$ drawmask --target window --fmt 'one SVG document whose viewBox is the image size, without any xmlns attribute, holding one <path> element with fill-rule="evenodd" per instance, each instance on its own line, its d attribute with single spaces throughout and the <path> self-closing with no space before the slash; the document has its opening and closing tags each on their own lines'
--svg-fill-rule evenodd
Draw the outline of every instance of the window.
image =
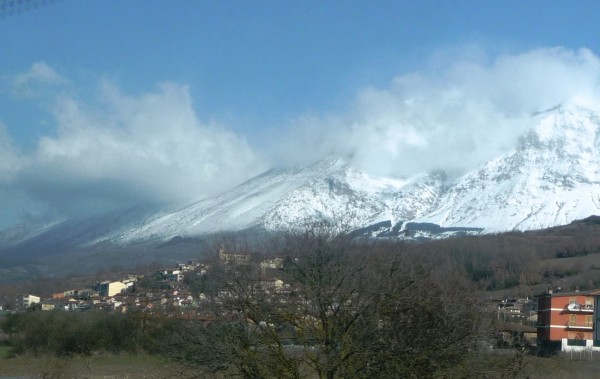
<svg viewBox="0 0 600 379">
<path fill-rule="evenodd" d="M 569 320 L 568 325 L 571 326 L 576 326 L 577 324 L 577 319 L 576 315 L 569 315 Z"/>
<path fill-rule="evenodd" d="M 586 317 L 585 326 L 589 327 L 593 327 L 593 316 L 591 315 L 587 315 Z"/>
</svg>

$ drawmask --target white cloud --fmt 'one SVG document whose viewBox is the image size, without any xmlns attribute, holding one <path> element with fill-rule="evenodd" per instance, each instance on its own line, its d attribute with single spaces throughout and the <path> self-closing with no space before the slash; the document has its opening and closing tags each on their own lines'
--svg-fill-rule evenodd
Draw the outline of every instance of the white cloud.
<svg viewBox="0 0 600 379">
<path fill-rule="evenodd" d="M 531 113 L 544 110 L 561 103 L 574 103 L 600 110 L 600 60 L 591 50 L 581 49 L 576 51 L 560 48 L 539 49 L 520 54 L 487 57 L 482 51 L 470 47 L 463 51 L 456 49 L 434 54 L 428 71 L 401 74 L 394 79 L 388 88 L 369 88 L 361 90 L 350 110 L 342 114 L 305 118 L 296 121 L 282 155 L 293 161 L 313 159 L 329 154 L 342 154 L 352 158 L 355 163 L 375 174 L 401 176 L 437 169 L 444 169 L 457 172 L 472 168 L 514 147 L 518 136 L 532 125 Z"/>
<path fill-rule="evenodd" d="M 18 158 L 18 165 L 10 181 L 10 186 L 24 192 L 27 196 L 69 215 L 84 210 L 92 211 L 145 202 L 177 202 L 212 195 L 229 188 L 267 168 L 245 140 L 214 122 L 201 122 L 195 112 L 188 90 L 185 86 L 169 83 L 159 85 L 156 91 L 138 96 L 127 96 L 111 83 L 102 81 L 97 99 L 86 100 L 62 94 L 55 97 L 51 111 L 57 126 L 56 133 L 39 138 L 36 150 Z M 0 175 L 3 168 L 0 162 Z"/>
<path fill-rule="evenodd" d="M 35 62 L 27 72 L 17 75 L 12 82 L 13 92 L 15 95 L 23 97 L 36 97 L 44 94 L 49 87 L 54 87 L 64 85 L 69 83 L 69 81 L 45 63 L 43 62 Z"/>
</svg>

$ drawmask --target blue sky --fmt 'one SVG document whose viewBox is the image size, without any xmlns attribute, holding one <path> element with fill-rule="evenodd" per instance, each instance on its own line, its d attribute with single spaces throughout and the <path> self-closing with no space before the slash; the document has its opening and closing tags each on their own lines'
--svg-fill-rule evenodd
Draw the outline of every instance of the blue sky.
<svg viewBox="0 0 600 379">
<path fill-rule="evenodd" d="M 273 165 L 304 163 L 332 153 L 356 156 L 357 165 L 379 175 L 402 176 L 436 167 L 437 143 L 447 143 L 451 171 L 468 169 L 462 162 L 477 164 L 506 149 L 527 126 L 523 115 L 560 101 L 582 101 L 590 106 L 596 104 L 600 26 L 597 21 L 600 4 L 594 1 L 260 1 L 58 0 L 41 5 L 41 0 L 23 1 L 36 8 L 13 13 L 8 0 L 0 0 L 5 10 L 0 21 L 0 157 L 0 203 L 11 204 L 0 218 L 0 227 L 21 218 L 46 214 L 63 215 L 144 201 L 183 201 L 217 193 Z M 412 156 L 417 157 L 412 172 L 393 169 Z M 378 165 L 382 155 L 391 166 Z M 471 113 L 475 101 L 481 114 Z M 519 99 L 519 104 L 511 104 L 507 99 Z"/>
</svg>

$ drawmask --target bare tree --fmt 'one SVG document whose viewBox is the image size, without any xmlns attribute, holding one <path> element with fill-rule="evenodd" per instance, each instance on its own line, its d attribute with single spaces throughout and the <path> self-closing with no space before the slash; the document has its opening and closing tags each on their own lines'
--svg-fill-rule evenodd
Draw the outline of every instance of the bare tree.
<svg viewBox="0 0 600 379">
<path fill-rule="evenodd" d="M 219 278 L 219 293 L 214 302 L 214 322 L 201 327 L 190 327 L 180 335 L 180 343 L 197 349 L 196 363 L 212 370 L 223 370 L 245 378 L 274 377 L 290 378 L 315 377 L 330 379 L 340 377 L 433 377 L 461 366 L 465 353 L 475 347 L 477 326 L 480 320 L 478 306 L 467 283 L 454 273 L 440 272 L 435 264 L 397 250 L 393 245 L 382 248 L 352 244 L 346 239 L 325 234 L 308 232 L 288 237 L 285 246 L 283 268 L 277 272 L 284 286 L 273 286 L 273 278 L 266 278 L 257 265 L 229 263 L 215 266 L 215 276 Z"/>
</svg>

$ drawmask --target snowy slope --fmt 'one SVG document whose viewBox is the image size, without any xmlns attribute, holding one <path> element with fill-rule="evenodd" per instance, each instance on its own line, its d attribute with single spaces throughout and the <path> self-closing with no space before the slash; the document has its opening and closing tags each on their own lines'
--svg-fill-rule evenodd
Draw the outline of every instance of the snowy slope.
<svg viewBox="0 0 600 379">
<path fill-rule="evenodd" d="M 312 220 L 323 220 L 337 226 L 336 231 L 349 231 L 382 221 L 389 221 L 393 224 L 424 214 L 435 207 L 443 190 L 444 177 L 439 175 L 420 175 L 403 181 L 387 179 L 375 179 L 348 167 L 320 180 L 315 180 L 283 197 L 271 211 L 267 213 L 264 219 L 264 227 L 269 230 L 288 230 L 311 225 Z"/>
<path fill-rule="evenodd" d="M 420 222 L 429 222 L 444 226 L 484 227 L 486 232 L 504 231 L 514 229 L 525 230 L 536 229 L 565 224 L 600 212 L 600 118 L 596 113 L 574 106 L 561 106 L 535 116 L 538 121 L 534 129 L 521 139 L 520 145 L 512 152 L 488 163 L 479 169 L 458 179 L 440 201 L 441 206 L 429 214 L 416 220 Z"/>
<path fill-rule="evenodd" d="M 186 237 L 229 230 L 238 230 L 256 227 L 272 230 L 285 230 L 301 228 L 317 221 L 335 225 L 336 231 L 349 231 L 382 220 L 410 219 L 424 214 L 435 207 L 443 190 L 444 177 L 440 175 L 422 175 L 406 180 L 374 179 L 349 167 L 342 159 L 327 159 L 309 167 L 269 171 L 244 183 L 236 188 L 217 197 L 197 202 L 182 209 L 153 218 L 142 226 L 118 234 L 107 236 L 100 240 L 118 243 L 129 243 L 152 240 L 165 240 L 178 236 Z"/>
</svg>

